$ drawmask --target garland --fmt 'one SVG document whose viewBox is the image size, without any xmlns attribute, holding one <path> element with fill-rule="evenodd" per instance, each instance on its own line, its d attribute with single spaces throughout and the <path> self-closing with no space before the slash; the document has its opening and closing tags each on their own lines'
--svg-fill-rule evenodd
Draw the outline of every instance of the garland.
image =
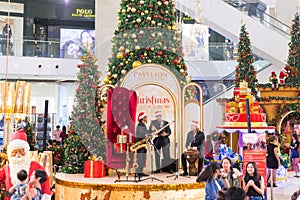
<svg viewBox="0 0 300 200">
<path fill-rule="evenodd" d="M 292 82 L 290 83 L 278 84 L 278 87 L 285 87 L 283 88 L 292 87 L 290 88 L 295 87 L 298 89 L 300 86 L 300 84 L 298 83 Z M 272 83 L 265 83 L 261 84 L 256 84 L 257 88 L 264 88 L 262 89 L 268 88 L 272 88 Z"/>
<path fill-rule="evenodd" d="M 256 99 L 257 101 L 270 102 L 271 100 L 275 100 L 290 101 L 297 101 L 295 100 L 299 101 L 300 100 L 300 96 L 292 97 L 286 97 L 274 96 L 271 96 L 267 97 L 257 97 Z M 282 102 L 285 103 L 287 102 Z"/>
</svg>

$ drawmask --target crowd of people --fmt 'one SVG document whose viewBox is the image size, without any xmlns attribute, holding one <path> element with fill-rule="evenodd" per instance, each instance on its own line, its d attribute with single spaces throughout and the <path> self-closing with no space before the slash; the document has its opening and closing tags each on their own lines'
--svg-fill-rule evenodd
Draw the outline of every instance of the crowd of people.
<svg viewBox="0 0 300 200">
<path fill-rule="evenodd" d="M 246 199 L 251 200 L 263 200 L 266 196 L 266 190 L 265 185 L 268 187 L 277 187 L 276 180 L 276 171 L 281 164 L 279 154 L 279 146 L 277 138 L 274 134 L 268 135 L 266 151 L 267 157 L 266 156 L 267 178 L 266 176 L 267 184 L 265 184 L 265 180 L 258 170 L 257 164 L 254 162 L 243 163 L 245 166 L 245 170 L 244 175 L 238 168 L 233 168 L 233 164 L 231 159 L 227 157 L 223 158 L 220 164 L 213 162 L 208 165 L 196 179 L 197 182 L 206 182 L 205 191 L 205 200 L 211 200 L 215 199 L 222 200 L 242 200 Z M 299 164 L 299 142 L 298 135 L 294 133 L 289 144 L 290 151 L 290 155 L 295 173 L 295 177 L 300 178 L 298 162 Z M 290 199 L 297 199 L 300 195 L 300 190 L 293 193 Z"/>
<path fill-rule="evenodd" d="M 63 126 L 61 131 L 60 129 L 60 125 L 57 125 L 55 130 L 52 133 L 52 139 L 48 141 L 48 145 L 49 147 L 59 145 L 57 146 L 63 145 L 65 141 L 68 136 L 66 126 Z"/>
</svg>

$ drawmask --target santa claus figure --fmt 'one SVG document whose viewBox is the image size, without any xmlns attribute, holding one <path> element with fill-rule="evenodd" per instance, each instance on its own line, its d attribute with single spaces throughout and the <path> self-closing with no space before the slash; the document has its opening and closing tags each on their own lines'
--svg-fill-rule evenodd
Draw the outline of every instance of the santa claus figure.
<svg viewBox="0 0 300 200">
<path fill-rule="evenodd" d="M 19 182 L 17 175 L 18 172 L 23 169 L 23 170 L 27 171 L 28 177 L 28 183 L 32 174 L 36 170 L 46 170 L 38 163 L 30 160 L 29 155 L 29 145 L 27 141 L 27 136 L 25 131 L 22 129 L 15 132 L 10 135 L 10 141 L 8 145 L 7 150 L 9 165 L 4 166 L 0 171 L 0 181 L 5 183 L 6 191 L 14 185 Z M 49 177 L 47 177 L 47 180 L 42 184 L 42 188 L 43 200 L 50 200 L 52 193 L 50 187 Z M 7 195 L 4 200 L 8 200 L 11 198 Z"/>
<path fill-rule="evenodd" d="M 285 68 L 282 68 L 282 69 L 279 74 L 279 78 L 280 84 L 284 84 L 285 82 L 285 80 L 288 76 L 288 74 Z"/>
</svg>

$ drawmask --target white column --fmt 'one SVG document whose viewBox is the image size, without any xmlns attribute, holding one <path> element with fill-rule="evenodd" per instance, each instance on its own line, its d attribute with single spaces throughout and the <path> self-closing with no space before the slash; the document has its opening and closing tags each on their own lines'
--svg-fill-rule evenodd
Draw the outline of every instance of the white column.
<svg viewBox="0 0 300 200">
<path fill-rule="evenodd" d="M 288 25 L 291 25 L 294 18 L 294 16 L 297 11 L 299 11 L 300 1 L 300 0 L 277 0 L 276 9 L 276 13 L 277 19 L 284 23 Z"/>
<path fill-rule="evenodd" d="M 97 65 L 98 63 L 100 70 L 102 73 L 102 81 L 106 76 L 105 70 L 107 69 L 108 59 L 111 53 L 111 40 L 114 34 L 114 31 L 117 27 L 117 15 L 120 4 L 119 1 L 113 0 L 99 0 L 95 1 L 95 10 L 96 16 L 95 20 L 96 40 L 96 55 L 98 59 Z"/>
</svg>

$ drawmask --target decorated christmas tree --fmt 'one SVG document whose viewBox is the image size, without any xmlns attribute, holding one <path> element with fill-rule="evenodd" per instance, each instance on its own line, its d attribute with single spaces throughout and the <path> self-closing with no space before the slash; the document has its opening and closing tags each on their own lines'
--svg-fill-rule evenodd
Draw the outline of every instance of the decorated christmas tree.
<svg viewBox="0 0 300 200">
<path fill-rule="evenodd" d="M 122 0 L 118 14 L 118 26 L 112 41 L 112 54 L 109 60 L 107 76 L 103 82 L 115 85 L 132 69 L 138 67 L 143 64 L 147 64 L 151 63 L 160 64 L 167 67 L 175 73 L 182 83 L 186 82 L 187 72 L 187 68 L 184 62 L 183 58 L 180 33 L 177 30 L 175 25 L 174 4 L 173 0 L 163 0 L 159 1 L 149 0 Z"/>
<path fill-rule="evenodd" d="M 79 71 L 77 74 L 78 82 L 78 86 L 76 92 L 76 96 L 71 119 L 73 120 L 72 133 L 70 137 L 66 140 L 65 146 L 64 165 L 63 172 L 70 173 L 83 173 L 83 161 L 88 159 L 88 155 L 94 155 L 99 158 L 105 159 L 105 153 L 106 143 L 103 128 L 104 121 L 101 121 L 104 109 L 101 109 L 101 101 L 98 107 L 99 101 L 96 97 L 97 91 L 97 87 L 100 83 L 100 73 L 98 70 L 98 66 L 95 64 L 96 60 L 95 56 L 88 50 L 81 58 L 82 63 L 78 65 Z M 88 150 L 88 153 L 85 151 Z"/>
<path fill-rule="evenodd" d="M 288 74 L 288 78 L 286 80 L 287 83 L 294 85 L 299 85 L 300 81 L 300 73 L 299 75 L 300 69 L 300 31 L 299 27 L 300 27 L 299 15 L 300 14 L 296 13 L 293 22 L 290 34 L 291 34 L 291 41 L 289 44 L 289 52 L 286 70 L 287 70 Z"/>
<path fill-rule="evenodd" d="M 36 150 L 35 144 L 36 145 L 35 139 L 35 135 L 32 129 L 32 127 L 28 119 L 27 118 L 26 125 L 25 124 L 24 129 L 27 135 L 27 140 L 29 144 L 30 148 L 30 151 L 32 151 Z"/>
<path fill-rule="evenodd" d="M 238 50 L 238 64 L 235 71 L 235 77 L 236 75 L 235 83 L 236 87 L 239 87 L 240 81 L 241 83 L 244 79 L 248 84 L 248 86 L 255 97 L 257 95 L 256 86 L 257 81 L 256 76 L 256 69 L 255 71 L 253 64 L 252 66 L 253 61 L 253 57 L 249 35 L 249 34 L 246 29 L 245 25 L 242 25 L 239 37 Z"/>
<path fill-rule="evenodd" d="M 83 145 L 80 137 L 76 132 L 73 125 L 71 125 L 70 128 L 69 132 L 68 137 L 65 142 L 64 147 L 63 163 L 62 172 L 72 174 L 79 173 L 83 173 L 84 169 L 84 161 L 88 159 L 89 154 L 85 147 Z"/>
</svg>

